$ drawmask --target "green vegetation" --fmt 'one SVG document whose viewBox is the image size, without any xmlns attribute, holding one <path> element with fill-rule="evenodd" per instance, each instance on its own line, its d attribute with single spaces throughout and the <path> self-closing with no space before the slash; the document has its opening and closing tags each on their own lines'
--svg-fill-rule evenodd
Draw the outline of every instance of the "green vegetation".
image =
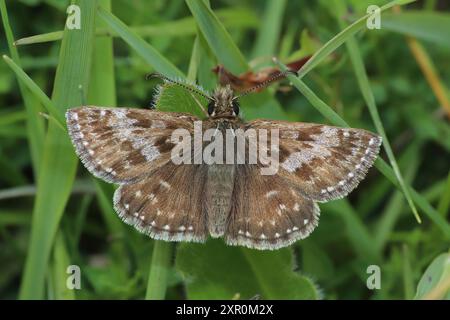
<svg viewBox="0 0 450 320">
<path fill-rule="evenodd" d="M 450 124 L 450 65 L 448 61 L 450 46 L 450 5 L 444 1 L 330 0 L 311 1 L 201 0 L 171 1 L 73 0 L 81 9 L 81 30 L 63 30 L 69 0 L 0 0 L 2 22 L 0 74 L 0 273 L 0 297 L 15 299 L 247 299 L 258 295 L 263 299 L 450 299 L 450 222 Z M 219 63 L 236 75 L 269 67 L 286 68 L 286 64 L 310 54 L 312 58 L 300 69 L 298 77 L 293 76 L 259 93 L 247 96 L 241 102 L 244 119 L 264 118 L 323 123 L 367 129 L 379 133 L 385 139 L 381 156 L 357 190 L 345 199 L 322 204 L 320 224 L 309 238 L 277 251 L 259 251 L 226 246 L 222 240 L 209 240 L 206 244 L 168 243 L 151 240 L 122 222 L 113 210 L 112 197 L 115 187 L 93 178 L 78 162 L 65 129 L 64 110 L 81 105 L 122 106 L 144 108 L 149 106 L 157 80 L 146 81 L 144 75 L 153 71 L 194 82 L 209 90 L 217 85 L 217 78 L 211 69 Z M 166 86 L 156 107 L 163 110 L 189 112 L 201 115 L 191 96 L 176 87 Z M 374 3 L 382 8 L 380 30 L 366 29 L 367 7 Z M 81 290 L 69 290 L 66 285 L 68 265 L 79 265 L 81 272 Z M 369 265 L 378 265 L 381 270 L 381 290 L 369 290 L 366 285 Z"/>
</svg>

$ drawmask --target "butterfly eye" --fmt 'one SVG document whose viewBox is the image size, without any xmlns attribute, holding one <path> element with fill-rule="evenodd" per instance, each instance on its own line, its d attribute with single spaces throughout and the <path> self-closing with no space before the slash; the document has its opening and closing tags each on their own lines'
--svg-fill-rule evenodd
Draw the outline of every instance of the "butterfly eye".
<svg viewBox="0 0 450 320">
<path fill-rule="evenodd" d="M 215 101 L 211 100 L 208 104 L 208 108 L 207 111 L 209 115 L 212 115 L 214 111 L 215 107 Z"/>
<path fill-rule="evenodd" d="M 238 115 L 240 110 L 240 106 L 238 102 L 237 101 L 233 101 L 233 111 L 235 115 Z"/>
</svg>

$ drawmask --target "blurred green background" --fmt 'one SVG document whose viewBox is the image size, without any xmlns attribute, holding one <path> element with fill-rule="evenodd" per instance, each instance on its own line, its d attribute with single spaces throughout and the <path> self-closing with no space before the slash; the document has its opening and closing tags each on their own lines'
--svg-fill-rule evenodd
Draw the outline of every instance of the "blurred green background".
<svg viewBox="0 0 450 320">
<path fill-rule="evenodd" d="M 2 19 L 0 50 L 4 55 L 0 67 L 0 299 L 248 299 L 256 296 L 262 299 L 443 299 L 450 297 L 450 226 L 449 221 L 450 187 L 449 165 L 450 161 L 449 91 L 450 83 L 450 1 L 426 0 L 389 8 L 381 13 L 381 29 L 368 30 L 363 18 L 369 5 L 393 5 L 390 1 L 367 0 L 282 0 L 278 1 L 236 0 L 133 0 L 74 0 L 81 9 L 81 30 L 64 30 L 69 0 L 0 0 Z M 282 250 L 264 252 L 223 245 L 223 240 L 211 240 L 204 244 L 171 244 L 155 242 L 121 222 L 112 209 L 113 186 L 95 179 L 80 165 L 59 120 L 65 109 L 84 104 L 148 108 L 157 81 L 144 81 L 144 74 L 154 71 L 195 81 L 208 90 L 217 86 L 217 76 L 210 70 L 219 63 L 236 75 L 274 66 L 271 57 L 276 56 L 284 64 L 310 55 L 314 56 L 300 73 L 302 80 L 284 81 L 241 101 L 245 119 L 266 118 L 345 125 L 385 133 L 388 140 L 377 166 L 348 198 L 321 205 L 320 224 L 310 237 Z M 67 289 L 68 265 L 80 266 L 81 290 Z M 380 288 L 371 290 L 366 286 L 369 265 L 380 266 Z M 423 221 L 419 224 L 414 216 L 415 207 Z"/>
</svg>

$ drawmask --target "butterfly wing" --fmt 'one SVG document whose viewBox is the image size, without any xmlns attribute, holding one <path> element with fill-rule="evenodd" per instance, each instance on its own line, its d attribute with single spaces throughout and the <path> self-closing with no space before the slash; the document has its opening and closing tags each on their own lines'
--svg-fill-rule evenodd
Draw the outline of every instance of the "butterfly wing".
<svg viewBox="0 0 450 320">
<path fill-rule="evenodd" d="M 120 217 L 127 223 L 153 238 L 169 241 L 185 241 L 202 242 L 206 240 L 208 234 L 205 215 L 202 214 L 202 199 L 206 176 L 206 167 L 201 165 L 175 165 L 170 162 L 154 171 L 152 175 L 133 184 L 119 186 L 114 195 L 114 206 Z"/>
<path fill-rule="evenodd" d="M 174 129 L 182 128 L 192 130 L 194 121 L 198 120 L 195 116 L 181 113 L 159 112 L 154 110 L 117 108 L 87 107 L 79 107 L 67 111 L 66 115 L 68 131 L 74 145 L 77 154 L 89 171 L 98 178 L 115 183 L 130 183 L 142 178 L 169 161 L 172 149 L 175 145 L 171 141 L 171 135 Z"/>
<path fill-rule="evenodd" d="M 272 250 L 287 246 L 300 239 L 306 238 L 318 224 L 320 212 L 319 208 L 315 202 L 304 197 L 284 179 L 276 175 L 261 175 L 259 165 L 237 165 L 236 170 L 236 177 L 234 187 L 232 205 L 225 234 L 225 241 L 231 245 L 241 245 L 251 248 L 266 250 Z"/>
<path fill-rule="evenodd" d="M 256 120 L 248 123 L 247 127 L 257 129 L 279 129 L 279 175 L 291 183 L 301 193 L 308 199 L 324 202 L 344 197 L 355 188 L 364 177 L 377 158 L 382 140 L 380 136 L 362 129 L 344 128 L 315 124 L 275 121 Z"/>
</svg>

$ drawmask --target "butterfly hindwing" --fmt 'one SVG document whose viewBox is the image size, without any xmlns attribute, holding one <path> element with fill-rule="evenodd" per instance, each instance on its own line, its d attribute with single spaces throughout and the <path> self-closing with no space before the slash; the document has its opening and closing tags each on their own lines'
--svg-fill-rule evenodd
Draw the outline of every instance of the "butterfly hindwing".
<svg viewBox="0 0 450 320">
<path fill-rule="evenodd" d="M 198 118 L 190 115 L 179 113 L 159 112 L 154 110 L 119 108 L 84 107 L 67 110 L 66 116 L 69 133 L 78 155 L 88 170 L 97 177 L 113 183 L 128 183 L 138 180 L 156 168 L 170 161 L 170 152 L 174 146 L 170 138 L 174 129 L 181 128 L 192 130 L 194 121 Z"/>
<path fill-rule="evenodd" d="M 155 239 L 160 239 L 168 241 L 187 241 L 202 242 L 206 240 L 208 234 L 205 216 L 202 212 L 202 199 L 206 176 L 205 167 L 201 165 L 176 165 L 168 163 L 155 171 L 147 178 L 133 184 L 123 185 L 116 190 L 114 197 L 114 206 L 120 217 L 127 223 L 144 233 Z"/>
<path fill-rule="evenodd" d="M 242 245 L 250 248 L 261 249 L 277 249 L 288 245 L 300 239 L 307 237 L 317 226 L 320 212 L 319 208 L 315 202 L 304 197 L 296 190 L 290 186 L 289 182 L 278 176 L 261 175 L 259 165 L 241 165 L 236 167 L 236 174 L 239 178 L 235 180 L 231 210 L 228 220 L 225 241 L 231 245 Z"/>
<path fill-rule="evenodd" d="M 368 169 L 372 166 L 377 157 L 381 143 L 381 137 L 365 130 L 360 129 L 344 128 L 316 124 L 275 121 L 256 120 L 247 124 L 248 127 L 259 129 L 278 129 L 280 138 L 279 149 L 279 175 L 288 180 L 306 197 L 315 201 L 323 202 L 344 197 L 356 187 L 366 174 Z"/>
</svg>

